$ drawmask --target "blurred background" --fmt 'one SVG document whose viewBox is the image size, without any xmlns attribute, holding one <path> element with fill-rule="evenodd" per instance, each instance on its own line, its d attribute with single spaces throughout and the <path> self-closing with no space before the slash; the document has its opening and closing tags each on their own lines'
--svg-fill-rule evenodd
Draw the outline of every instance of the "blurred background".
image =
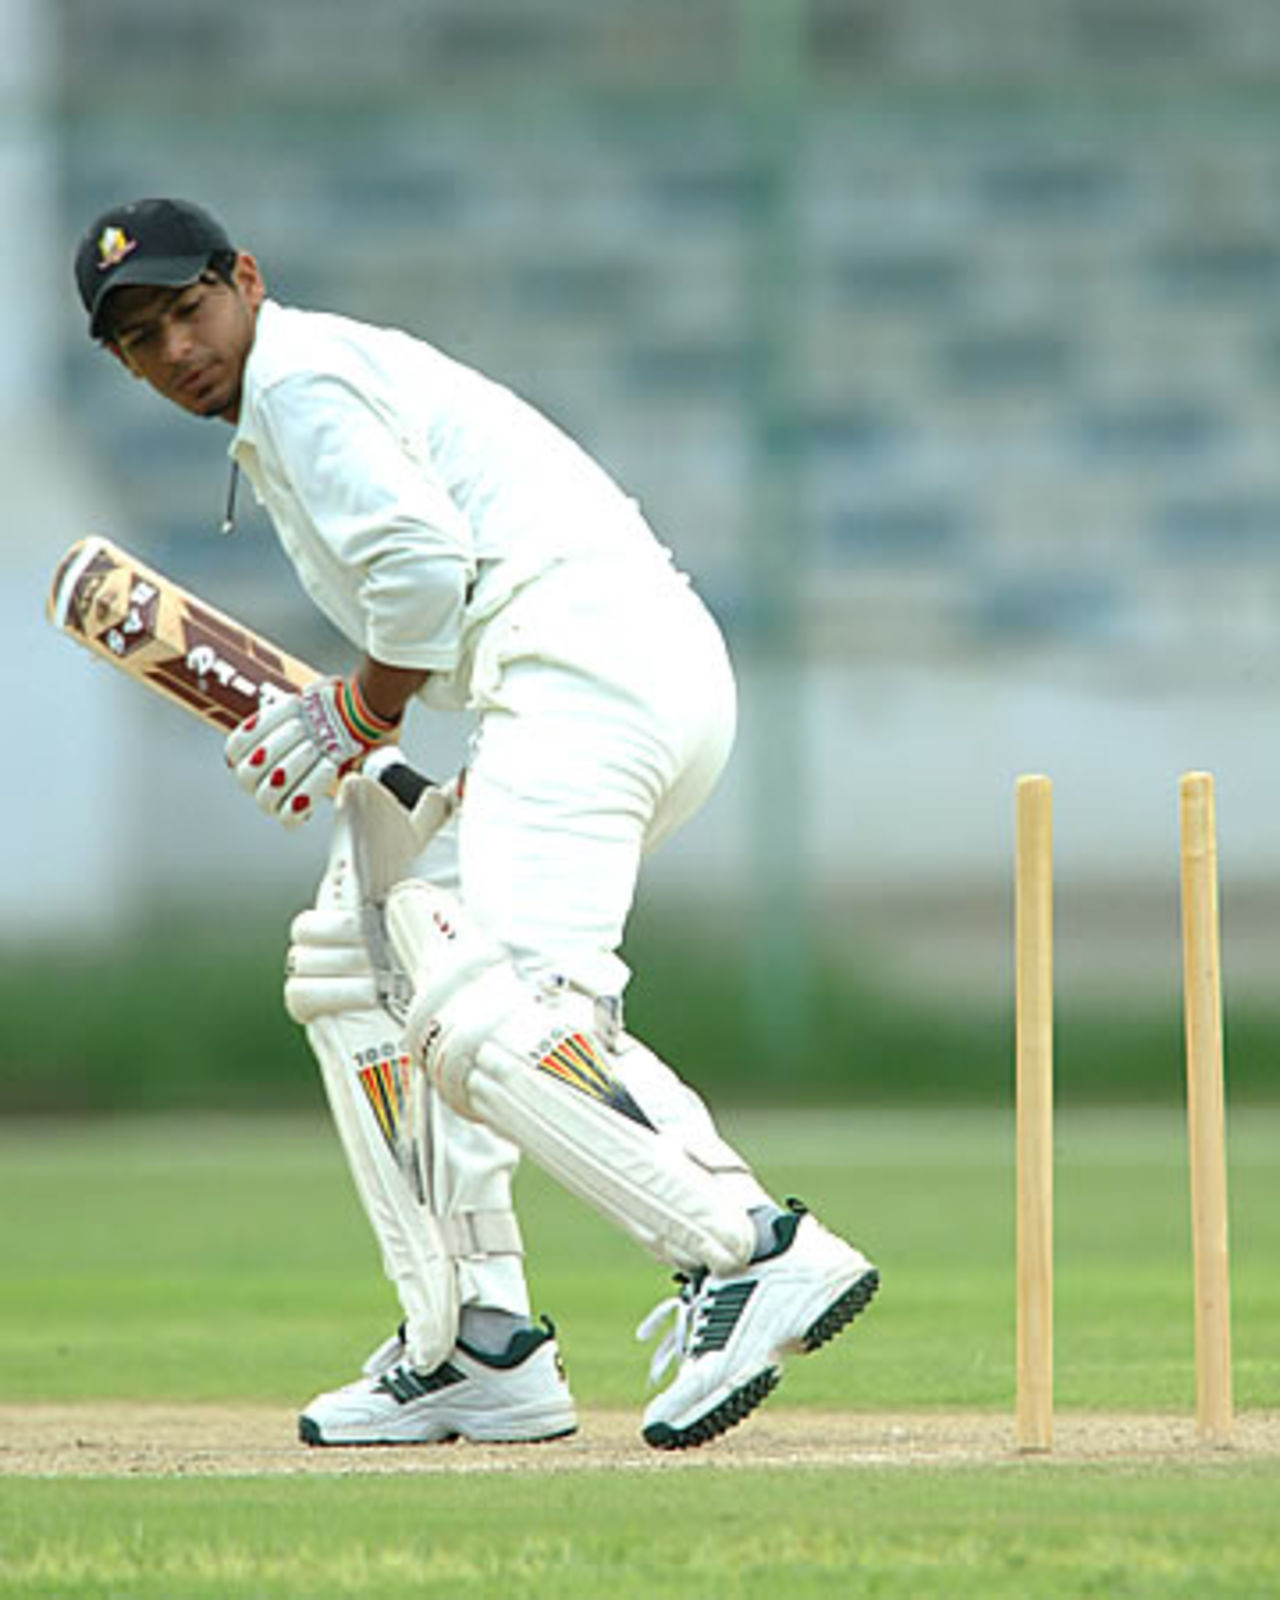
<svg viewBox="0 0 1280 1600">
<path fill-rule="evenodd" d="M 283 837 L 226 783 L 217 738 L 75 651 L 41 617 L 49 576 L 67 544 L 101 531 L 316 664 L 338 671 L 350 657 L 310 611 L 247 492 L 234 538 L 221 537 L 228 430 L 171 413 L 88 342 L 69 267 L 77 235 L 105 205 L 153 193 L 201 200 L 259 257 L 277 299 L 407 327 L 524 393 L 597 454 L 637 498 L 723 621 L 742 675 L 744 726 L 732 771 L 706 812 L 651 863 L 633 934 L 633 1019 L 694 1078 L 762 1097 L 1008 1096 L 1013 781 L 1021 771 L 1051 774 L 1057 803 L 1058 963 L 1067 1092 L 1172 1094 L 1178 1075 L 1176 778 L 1189 767 L 1217 774 L 1231 1074 L 1243 1093 L 1272 1090 L 1280 903 L 1274 712 L 1280 664 L 1280 20 L 1273 0 L 370 0 L 226 0 L 212 8 L 154 0 L 0 0 L 0 187 L 9 246 L 0 257 L 0 388 L 7 487 L 1 604 L 13 675 L 3 805 L 1 1109 L 311 1097 L 314 1085 L 277 998 L 287 919 L 308 900 L 324 854 L 323 829 Z M 467 724 L 419 716 L 408 745 L 430 771 L 457 763 Z"/>
</svg>

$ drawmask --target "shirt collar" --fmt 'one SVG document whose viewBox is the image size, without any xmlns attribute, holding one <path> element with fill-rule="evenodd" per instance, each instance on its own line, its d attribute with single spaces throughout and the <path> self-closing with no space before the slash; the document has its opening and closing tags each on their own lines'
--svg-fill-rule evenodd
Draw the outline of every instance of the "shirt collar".
<svg viewBox="0 0 1280 1600">
<path fill-rule="evenodd" d="M 282 310 L 280 305 L 268 298 L 263 301 L 258 310 L 253 342 L 247 355 L 242 375 L 241 403 L 238 420 L 231 440 L 227 448 L 227 455 L 234 462 L 240 461 L 245 451 L 254 448 L 256 438 L 253 417 L 252 398 L 256 388 L 258 371 L 268 359 Z"/>
</svg>

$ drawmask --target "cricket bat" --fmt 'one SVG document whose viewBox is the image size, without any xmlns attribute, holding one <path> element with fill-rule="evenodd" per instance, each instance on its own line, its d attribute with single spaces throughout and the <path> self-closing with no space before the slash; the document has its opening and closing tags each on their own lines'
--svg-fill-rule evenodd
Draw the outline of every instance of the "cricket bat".
<svg viewBox="0 0 1280 1600">
<path fill-rule="evenodd" d="M 92 536 L 74 544 L 57 565 L 46 607 L 50 622 L 82 646 L 202 720 L 230 732 L 255 711 L 301 689 L 322 675 L 242 624 L 210 606 L 104 537 Z M 390 750 L 365 767 L 410 811 L 425 790 L 435 786 Z M 461 775 L 439 791 L 452 805 L 461 793 Z"/>
<path fill-rule="evenodd" d="M 186 590 L 103 537 L 89 537 L 73 545 L 56 568 L 46 609 L 52 623 L 82 646 L 203 720 L 227 731 L 280 696 L 295 693 L 321 674 L 238 622 L 202 602 Z"/>
</svg>

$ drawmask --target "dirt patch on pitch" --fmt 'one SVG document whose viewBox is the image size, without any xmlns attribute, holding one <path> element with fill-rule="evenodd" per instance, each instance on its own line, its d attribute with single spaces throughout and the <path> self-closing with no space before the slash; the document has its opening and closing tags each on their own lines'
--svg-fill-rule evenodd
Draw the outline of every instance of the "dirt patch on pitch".
<svg viewBox="0 0 1280 1600">
<path fill-rule="evenodd" d="M 294 1417 L 286 1410 L 257 1406 L 96 1403 L 75 1405 L 0 1406 L 0 1476 L 60 1477 L 67 1476 L 145 1477 L 638 1471 L 765 1467 L 956 1467 L 990 1465 L 1280 1458 L 1280 1412 L 1239 1416 L 1229 1450 L 1213 1450 L 1199 1443 L 1191 1419 L 1129 1415 L 1069 1415 L 1058 1417 L 1052 1455 L 1027 1457 L 1018 1453 L 1009 1417 L 966 1413 L 891 1415 L 774 1409 L 701 1450 L 673 1454 L 652 1451 L 638 1437 L 636 1416 L 629 1412 L 586 1411 L 576 1436 L 539 1445 L 498 1446 L 469 1444 L 363 1449 L 309 1449 L 296 1441 Z"/>
</svg>

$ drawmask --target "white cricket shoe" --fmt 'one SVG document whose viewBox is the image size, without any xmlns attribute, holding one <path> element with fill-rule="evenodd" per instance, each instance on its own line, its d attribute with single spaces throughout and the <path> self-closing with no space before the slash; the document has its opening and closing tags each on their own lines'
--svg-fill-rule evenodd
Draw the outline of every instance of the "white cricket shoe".
<svg viewBox="0 0 1280 1600">
<path fill-rule="evenodd" d="M 779 1380 L 782 1354 L 812 1352 L 831 1339 L 868 1305 L 879 1285 L 879 1273 L 858 1251 L 822 1227 L 798 1202 L 789 1201 L 790 1212 L 774 1221 L 775 1247 L 731 1278 L 720 1278 L 705 1272 L 684 1280 L 680 1294 L 660 1304 L 638 1327 L 637 1339 L 651 1338 L 667 1315 L 675 1318 L 653 1359 L 649 1380 L 656 1383 L 671 1364 L 677 1365 L 674 1380 L 646 1409 L 642 1430 L 645 1441 L 657 1449 L 683 1449 L 701 1445 L 737 1424 L 768 1396 Z"/>
<path fill-rule="evenodd" d="M 299 1436 L 304 1443 L 317 1446 L 439 1443 L 460 1437 L 477 1442 L 537 1442 L 566 1436 L 577 1431 L 576 1413 L 550 1320 L 543 1318 L 545 1327 L 518 1331 L 502 1355 L 485 1354 L 459 1341 L 450 1356 L 430 1373 L 420 1373 L 407 1364 L 405 1345 L 397 1333 L 368 1359 L 362 1379 L 314 1398 L 299 1418 Z"/>
</svg>

